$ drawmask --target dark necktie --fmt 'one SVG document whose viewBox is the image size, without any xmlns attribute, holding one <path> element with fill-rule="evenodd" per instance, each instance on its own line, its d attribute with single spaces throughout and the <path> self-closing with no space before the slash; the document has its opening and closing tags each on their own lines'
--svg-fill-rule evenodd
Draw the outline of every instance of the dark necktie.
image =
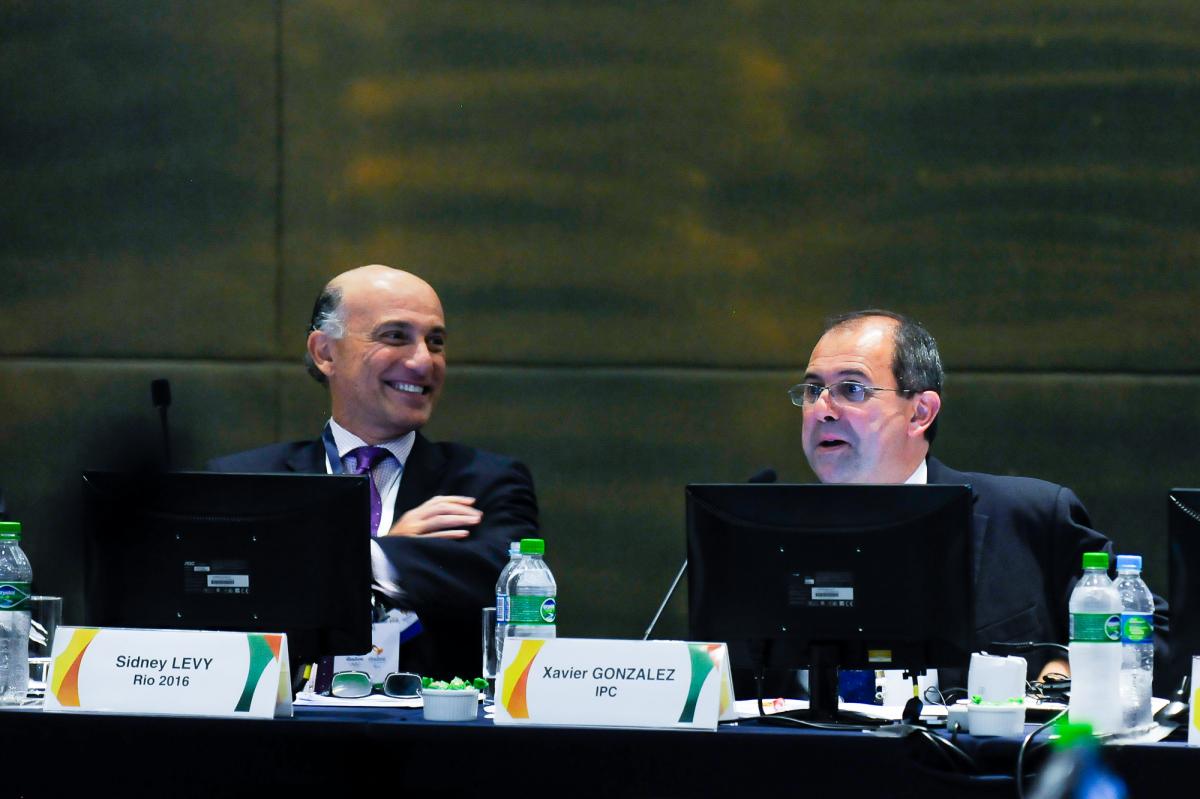
<svg viewBox="0 0 1200 799">
<path fill-rule="evenodd" d="M 371 507 L 371 523 L 370 530 L 373 537 L 377 535 L 382 509 L 382 500 L 372 472 L 375 466 L 391 455 L 390 451 L 383 447 L 369 446 L 362 446 L 348 452 L 345 457 L 350 460 L 350 468 L 347 473 L 357 475 L 365 474 L 369 476 Z"/>
</svg>

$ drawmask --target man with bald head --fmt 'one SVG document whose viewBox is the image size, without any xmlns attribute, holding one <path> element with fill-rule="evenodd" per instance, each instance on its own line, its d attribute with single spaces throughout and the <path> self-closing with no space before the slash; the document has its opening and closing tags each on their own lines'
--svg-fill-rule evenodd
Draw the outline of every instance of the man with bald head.
<svg viewBox="0 0 1200 799">
<path fill-rule="evenodd" d="M 794 404 L 802 408 L 802 446 L 816 477 L 825 483 L 969 484 L 974 494 L 974 530 L 975 651 L 996 649 L 996 642 L 1067 642 L 1068 598 L 1079 575 L 1084 551 L 1112 551 L 1110 540 L 1092 528 L 1087 512 L 1072 490 L 1041 480 L 954 471 L 930 455 L 942 402 L 943 370 L 935 339 L 919 323 L 887 310 L 866 310 L 831 318 L 811 354 L 803 382 L 788 391 Z M 1056 672 L 1069 675 L 1068 662 L 1043 650 L 1025 654 L 1034 677 Z M 1155 627 L 1165 633 L 1165 604 L 1160 601 Z"/>
<path fill-rule="evenodd" d="M 310 374 L 328 387 L 332 412 L 320 439 L 278 444 L 213 460 L 210 469 L 229 472 L 370 473 L 373 485 L 373 566 L 377 592 L 389 606 L 416 613 L 424 631 L 401 647 L 401 668 L 440 678 L 475 675 L 479 668 L 480 608 L 493 604 L 495 582 L 506 560 L 509 542 L 537 533 L 537 502 L 528 468 L 509 458 L 451 442 L 430 442 L 418 430 L 429 421 L 445 380 L 447 331 L 441 303 L 433 287 L 414 274 L 381 265 L 368 265 L 339 274 L 325 286 L 315 304 L 304 358 Z"/>
</svg>

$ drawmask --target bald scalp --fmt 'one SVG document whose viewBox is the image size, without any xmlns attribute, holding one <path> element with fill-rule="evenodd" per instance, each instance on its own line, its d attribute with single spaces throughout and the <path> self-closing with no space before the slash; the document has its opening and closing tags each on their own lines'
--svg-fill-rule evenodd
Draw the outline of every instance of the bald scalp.
<svg viewBox="0 0 1200 799">
<path fill-rule="evenodd" d="M 430 284 L 413 273 L 380 264 L 370 264 L 348 270 L 334 277 L 326 284 L 325 291 L 334 290 L 340 291 L 344 295 L 362 290 L 368 290 L 373 286 L 386 286 L 414 292 L 426 292 L 436 301 L 438 296 Z"/>
<path fill-rule="evenodd" d="M 442 315 L 441 303 L 437 293 L 429 283 L 413 273 L 381 264 L 369 264 L 345 271 L 335 276 L 326 283 L 314 304 L 307 333 L 319 331 L 334 339 L 342 339 L 346 334 L 349 309 L 360 299 L 373 289 L 386 290 L 408 294 L 431 304 Z M 308 374 L 319 383 L 328 385 L 327 377 L 318 369 L 307 349 L 302 359 Z"/>
</svg>

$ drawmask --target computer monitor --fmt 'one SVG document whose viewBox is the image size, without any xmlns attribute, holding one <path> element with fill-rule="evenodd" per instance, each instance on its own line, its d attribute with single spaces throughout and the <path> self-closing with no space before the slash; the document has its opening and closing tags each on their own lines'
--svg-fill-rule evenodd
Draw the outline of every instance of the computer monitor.
<svg viewBox="0 0 1200 799">
<path fill-rule="evenodd" d="M 368 477 L 360 476 L 193 473 L 139 474 L 88 471 L 83 476 L 86 541 L 86 601 L 89 623 L 100 626 L 288 633 L 289 656 L 293 666 L 329 654 L 359 654 L 371 649 L 371 586 Z"/>
<path fill-rule="evenodd" d="M 973 631 L 972 550 L 972 495 L 969 486 L 947 485 L 696 484 L 686 488 L 690 639 L 728 642 L 732 665 L 756 670 L 810 668 L 810 703 L 812 719 L 836 718 L 837 668 L 920 670 L 940 666 L 965 666 L 970 656 Z"/>
<path fill-rule="evenodd" d="M 1184 676 L 1190 676 L 1192 656 L 1200 655 L 1200 488 L 1174 488 L 1168 492 L 1168 558 L 1170 625 L 1170 654 L 1168 664 L 1158 669 L 1159 683 L 1154 695 L 1168 696 L 1178 688 Z M 1197 686 L 1192 686 L 1193 693 Z"/>
</svg>

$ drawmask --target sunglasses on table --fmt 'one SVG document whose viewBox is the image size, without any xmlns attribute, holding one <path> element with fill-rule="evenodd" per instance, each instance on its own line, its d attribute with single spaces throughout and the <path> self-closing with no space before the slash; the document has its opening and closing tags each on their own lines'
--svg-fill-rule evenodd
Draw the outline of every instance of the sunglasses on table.
<svg viewBox="0 0 1200 799">
<path fill-rule="evenodd" d="M 330 685 L 329 695 L 340 698 L 362 698 L 378 692 L 393 698 L 417 698 L 423 681 L 419 675 L 407 672 L 394 672 L 387 675 L 380 686 L 376 686 L 368 673 L 361 671 L 344 671 L 333 674 Z"/>
</svg>

